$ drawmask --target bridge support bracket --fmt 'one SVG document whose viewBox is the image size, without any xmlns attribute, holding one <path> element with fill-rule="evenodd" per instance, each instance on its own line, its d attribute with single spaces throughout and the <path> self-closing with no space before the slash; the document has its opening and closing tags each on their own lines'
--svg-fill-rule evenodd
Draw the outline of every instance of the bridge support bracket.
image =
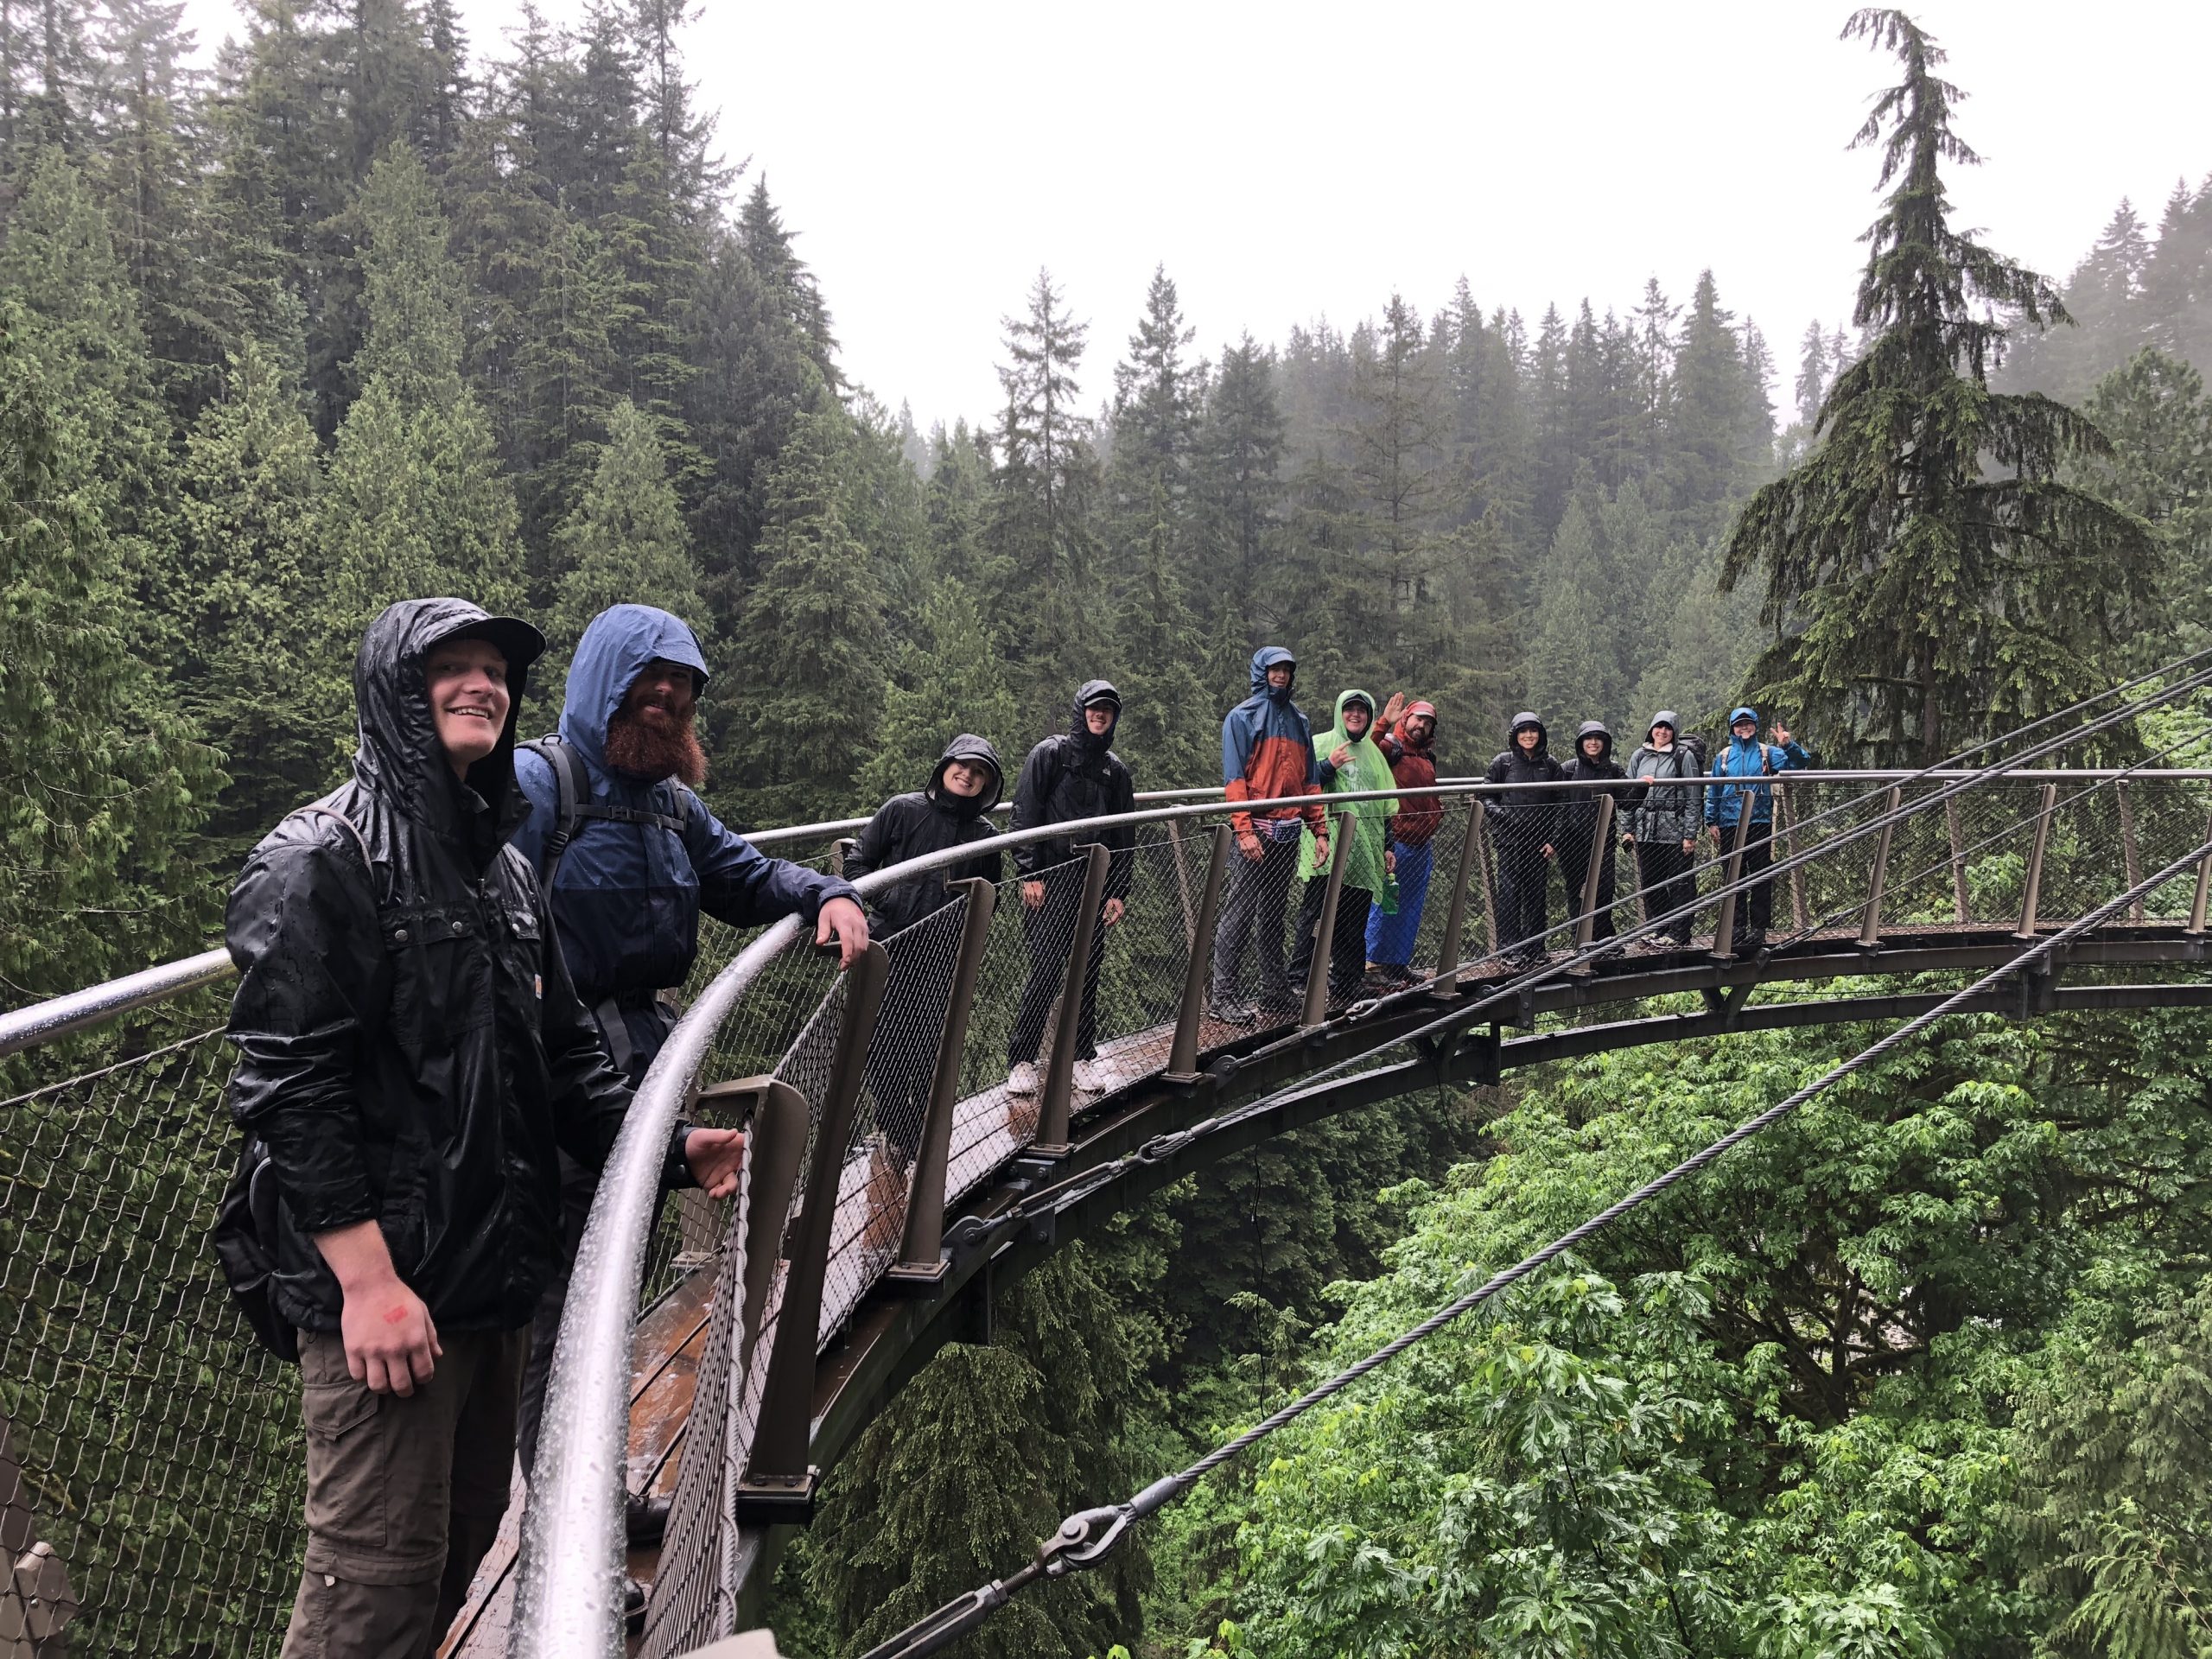
<svg viewBox="0 0 2212 1659">
<path fill-rule="evenodd" d="M 739 1525 L 809 1525 L 813 1518 L 823 1473 L 819 1468 L 810 1465 L 802 1474 L 751 1476 L 734 1484 L 734 1517 Z"/>
<path fill-rule="evenodd" d="M 934 1292 L 949 1275 L 950 1266 L 949 1255 L 942 1255 L 934 1263 L 900 1262 L 886 1269 L 882 1281 L 889 1291 L 900 1295 L 925 1295 Z"/>
</svg>

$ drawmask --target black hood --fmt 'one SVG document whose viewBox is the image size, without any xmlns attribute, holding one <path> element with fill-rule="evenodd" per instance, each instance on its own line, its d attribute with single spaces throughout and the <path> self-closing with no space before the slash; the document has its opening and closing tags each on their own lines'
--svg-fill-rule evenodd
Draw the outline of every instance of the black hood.
<svg viewBox="0 0 2212 1659">
<path fill-rule="evenodd" d="M 1507 748 L 1510 752 L 1518 750 L 1517 734 L 1524 729 L 1533 728 L 1538 734 L 1538 741 L 1535 753 L 1548 753 L 1548 733 L 1544 724 L 1533 711 L 1525 710 L 1516 714 L 1509 728 Z"/>
<path fill-rule="evenodd" d="M 995 748 L 987 739 L 970 734 L 962 734 L 948 743 L 933 771 L 926 792 L 938 808 L 957 818 L 976 818 L 988 813 L 1001 797 L 1003 787 L 1003 767 Z M 976 797 L 966 798 L 941 790 L 946 768 L 956 760 L 981 765 L 988 769 L 989 781 L 983 791 Z"/>
<path fill-rule="evenodd" d="M 1579 759 L 1583 753 L 1582 744 L 1584 739 L 1594 735 L 1601 738 L 1603 741 L 1599 759 L 1603 761 L 1610 759 L 1612 752 L 1613 740 L 1609 729 L 1602 721 L 1592 720 L 1582 723 L 1576 733 L 1575 754 Z"/>
<path fill-rule="evenodd" d="M 369 625 L 358 652 L 354 673 L 359 739 L 353 772 L 361 785 L 432 832 L 461 842 L 479 866 L 487 862 L 524 817 L 528 806 L 514 776 L 513 747 L 530 664 L 543 651 L 543 638 L 528 623 L 493 615 L 467 601 L 444 597 L 404 601 L 389 607 Z M 505 727 L 494 751 L 469 768 L 465 790 L 458 784 L 439 742 L 427 696 L 424 659 L 435 645 L 464 635 L 487 639 L 505 654 L 511 701 Z"/>
<path fill-rule="evenodd" d="M 1109 749 L 1118 721 L 1121 701 L 1117 690 L 1109 681 L 1095 679 L 1084 683 L 1077 694 L 1072 705 L 1071 732 L 1076 741 L 1090 753 L 1102 753 Z M 1103 735 L 1090 732 L 1085 715 L 1086 708 L 1097 702 L 1109 702 L 1114 709 L 1114 723 Z"/>
</svg>

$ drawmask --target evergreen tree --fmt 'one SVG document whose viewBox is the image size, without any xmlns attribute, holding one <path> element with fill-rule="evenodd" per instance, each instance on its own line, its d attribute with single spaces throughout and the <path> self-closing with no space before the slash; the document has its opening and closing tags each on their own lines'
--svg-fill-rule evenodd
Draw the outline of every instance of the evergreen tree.
<svg viewBox="0 0 2212 1659">
<path fill-rule="evenodd" d="M 202 410 L 186 442 L 182 469 L 182 535 L 176 564 L 165 573 L 161 604 L 175 622 L 169 675 L 183 710 L 223 759 L 231 778 L 212 810 L 207 828 L 218 868 L 230 868 L 285 812 L 328 785 L 333 762 L 328 747 L 300 716 L 297 688 L 328 683 L 327 664 L 319 659 L 331 644 L 315 632 L 315 531 L 320 470 L 315 438 L 305 415 L 296 373 L 285 373 L 260 343 L 248 338 L 232 358 L 224 395 Z"/>
<path fill-rule="evenodd" d="M 575 644 L 594 616 L 614 603 L 648 602 L 670 611 L 705 632 L 689 538 L 674 490 L 665 476 L 662 453 L 651 422 L 626 398 L 614 406 L 593 475 L 575 510 L 555 536 L 556 581 L 547 628 L 550 649 L 535 683 L 556 700 Z"/>
<path fill-rule="evenodd" d="M 195 944 L 212 914 L 211 895 L 187 860 L 191 838 L 221 775 L 132 646 L 144 638 L 122 562 L 105 530 L 115 487 L 100 474 L 91 438 L 36 355 L 22 346 L 23 314 L 10 302 L 0 309 L 0 990 L 14 1006 L 142 966 Z"/>
<path fill-rule="evenodd" d="M 999 747 L 1007 772 L 1005 791 L 1009 797 L 1021 756 L 1014 749 L 1020 727 L 1016 702 L 996 639 L 969 588 L 956 580 L 936 587 L 919 611 L 912 639 L 899 657 L 894 680 L 883 690 L 879 738 L 859 774 L 855 796 L 863 807 L 925 785 L 950 740 L 964 731 L 988 737 Z"/>
<path fill-rule="evenodd" d="M 2064 315 L 2051 284 L 1953 228 L 1938 163 L 1977 159 L 1950 128 L 1956 89 L 1936 73 L 1944 54 L 1901 12 L 1859 12 L 1845 31 L 1898 54 L 1904 78 L 1883 93 L 1855 143 L 1883 145 L 1882 185 L 1896 185 L 1867 237 L 1871 251 L 1853 320 L 1876 334 L 1866 354 L 1836 378 L 1821 413 L 1827 441 L 1809 459 L 1753 497 L 1729 538 L 1724 582 L 1732 585 L 1756 569 L 1765 578 L 1764 620 L 1781 635 L 1758 662 L 1757 700 L 1801 712 L 1834 756 L 1934 760 L 1973 735 L 2017 725 L 2102 683 L 2116 617 L 2149 590 L 2151 535 L 2139 519 L 2056 476 L 2064 462 L 2104 447 L 2089 422 L 2046 398 L 1993 393 L 1986 378 L 2006 340 L 2005 326 L 1981 314 L 1983 302 L 2038 321 Z"/>
<path fill-rule="evenodd" d="M 849 429 L 833 406 L 801 416 L 768 481 L 769 521 L 759 550 L 762 573 L 748 591 L 734 638 L 747 697 L 721 703 L 715 751 L 724 757 L 722 797 L 752 822 L 775 823 L 827 817 L 861 806 L 859 777 L 875 746 L 883 703 L 884 626 L 880 594 L 865 549 L 853 534 L 842 480 L 851 447 Z"/>
<path fill-rule="evenodd" d="M 1595 528 L 1580 491 L 1568 500 L 1543 565 L 1535 636 L 1529 644 L 1526 674 L 1527 696 L 1554 732 L 1570 739 L 1575 724 L 1589 717 L 1620 721 L 1625 711 L 1625 687 L 1619 683 L 1623 641 L 1607 626 L 1605 574 L 1600 563 Z M 1558 747 L 1563 755 L 1571 747 L 1562 741 Z"/>
<path fill-rule="evenodd" d="M 1206 399 L 1194 485 L 1206 568 L 1217 572 L 1218 592 L 1213 615 L 1217 630 L 1235 629 L 1234 639 L 1218 641 L 1227 655 L 1255 649 L 1274 629 L 1274 565 L 1280 556 L 1281 480 L 1285 426 L 1274 387 L 1272 356 L 1247 334 L 1225 351 Z"/>
<path fill-rule="evenodd" d="M 2136 620 L 2137 657 L 2146 669 L 2171 654 L 2176 643 L 2197 647 L 2212 628 L 2212 400 L 2205 397 L 2202 378 L 2188 365 L 2147 348 L 2098 383 L 2083 410 L 2111 442 L 2111 454 L 2092 471 L 2109 498 L 2149 523 L 2158 533 L 2165 554 L 2159 594 Z"/>
<path fill-rule="evenodd" d="M 1175 284 L 1159 266 L 1147 289 L 1145 312 L 1128 343 L 1128 355 L 1115 370 L 1111 457 L 1107 477 L 1107 507 L 1116 560 L 1122 572 L 1129 569 L 1164 524 L 1174 557 L 1185 552 L 1191 473 L 1203 391 L 1203 376 L 1184 356 L 1196 332 L 1184 322 Z"/>
<path fill-rule="evenodd" d="M 490 422 L 461 374 L 462 340 L 459 276 L 446 250 L 446 228 L 424 167 L 410 149 L 400 145 L 377 163 L 363 192 L 360 211 L 367 243 L 362 259 L 369 330 L 352 368 L 363 385 L 338 435 L 323 501 L 321 542 L 331 571 L 324 708 L 331 738 L 342 748 L 351 737 L 344 692 L 354 645 L 369 620 L 384 607 L 402 598 L 448 593 L 470 598 L 494 611 L 519 609 L 525 598 L 512 488 L 499 470 Z"/>
<path fill-rule="evenodd" d="M 1016 638 L 1019 654 L 1030 672 L 1020 693 L 1033 720 L 1048 720 L 1068 694 L 1082 659 L 1095 655 L 1107 620 L 1092 597 L 1097 466 L 1088 420 L 1078 412 L 1079 371 L 1088 327 L 1071 319 L 1047 271 L 1040 270 L 1030 290 L 1027 315 L 1004 320 L 1007 362 L 998 370 L 1006 403 L 997 436 L 988 543 L 992 556 L 1005 563 L 1023 626 Z"/>
</svg>

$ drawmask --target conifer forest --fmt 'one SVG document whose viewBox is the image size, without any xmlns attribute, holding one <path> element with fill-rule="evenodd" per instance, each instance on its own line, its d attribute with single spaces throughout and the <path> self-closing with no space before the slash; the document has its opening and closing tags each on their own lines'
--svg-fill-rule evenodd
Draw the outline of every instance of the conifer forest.
<svg viewBox="0 0 2212 1659">
<path fill-rule="evenodd" d="M 1909 16 L 1865 13 L 1833 49 L 1863 61 L 1863 197 L 1836 207 L 1868 233 L 1855 308 L 1817 319 L 1748 318 L 1720 269 L 1652 276 L 1630 309 L 1487 291 L 1480 268 L 1373 300 L 1359 319 L 1200 340 L 1167 267 L 1110 315 L 1079 315 L 1052 270 L 975 271 L 1004 293 L 996 410 L 929 429 L 841 359 L 837 301 L 681 51 L 692 0 L 609 0 L 493 42 L 467 39 L 455 0 L 251 0 L 227 49 L 197 54 L 175 0 L 0 0 L 0 1007 L 15 1007 L 207 946 L 243 855 L 278 817 L 339 780 L 353 748 L 352 658 L 366 621 L 395 597 L 453 593 L 538 621 L 550 643 L 522 725 L 552 730 L 568 653 L 596 612 L 642 599 L 690 620 L 715 671 L 701 716 L 710 806 L 738 830 L 856 816 L 921 785 L 954 733 L 987 734 L 1014 766 L 1094 676 L 1121 689 L 1117 748 L 1143 791 L 1221 783 L 1221 725 L 1261 645 L 1288 644 L 1316 729 L 1343 686 L 1433 702 L 1445 777 L 1481 773 L 1517 709 L 1608 722 L 1625 753 L 1661 707 L 1713 735 L 1737 701 L 1787 709 L 1827 766 L 1924 764 L 2212 641 L 2212 179 L 2116 209 L 2071 271 L 2037 273 L 1952 211 L 1943 181 L 1975 165 L 1971 106 Z M 1891 1056 L 1676 1195 L 1199 1487 L 1097 1571 L 1027 1596 L 950 1649 L 969 1659 L 1638 1655 L 2164 1657 L 2212 1654 L 2212 1020 L 2176 1011 L 1964 1020 Z M 1243 1152 L 1002 1292 L 988 1341 L 948 1346 L 868 1429 L 781 1567 L 771 1617 L 785 1654 L 843 1659 L 1022 1561 L 1068 1511 L 1128 1494 L 1431 1311 L 1469 1271 L 1512 1261 L 1872 1038 L 1813 1025 L 1554 1064 L 1497 1088 L 1393 1100 Z"/>
</svg>

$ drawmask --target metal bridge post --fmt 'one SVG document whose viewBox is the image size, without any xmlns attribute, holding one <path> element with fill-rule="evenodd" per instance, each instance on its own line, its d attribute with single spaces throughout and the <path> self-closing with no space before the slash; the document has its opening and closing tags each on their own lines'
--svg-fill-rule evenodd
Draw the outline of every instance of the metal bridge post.
<svg viewBox="0 0 2212 1659">
<path fill-rule="evenodd" d="M 1781 836 L 1781 851 L 1784 860 L 1795 860 L 1797 852 L 1796 799 L 1792 788 L 1778 781 L 1775 784 L 1776 827 Z M 1801 933 L 1808 930 L 1808 923 L 1802 868 L 1792 867 L 1788 873 L 1793 930 Z"/>
<path fill-rule="evenodd" d="M 1614 855 L 1610 838 L 1616 803 L 1611 793 L 1600 793 L 1597 802 L 1597 813 L 1592 847 L 1582 886 L 1574 944 L 1578 951 L 1589 946 L 1594 938 L 1595 911 L 1605 861 Z"/>
<path fill-rule="evenodd" d="M 2212 855 L 2199 864 L 2190 915 L 2184 932 L 2191 936 L 2201 936 L 2206 931 L 2208 900 L 2212 900 Z M 2212 839 L 2212 823 L 2208 823 L 2208 839 Z"/>
<path fill-rule="evenodd" d="M 1309 964 L 1300 1024 L 1303 1028 L 1311 1028 L 1325 1021 L 1338 901 L 1340 896 L 1355 816 L 1351 811 L 1341 811 L 1334 816 L 1335 839 L 1332 849 L 1332 859 Z"/>
<path fill-rule="evenodd" d="M 1884 823 L 1878 836 L 1859 933 L 1859 944 L 1870 947 L 1878 944 L 1882 901 L 1897 814 L 1901 808 L 1902 785 L 1892 785 L 1886 793 L 1883 804 Z"/>
<path fill-rule="evenodd" d="M 1944 808 L 1950 855 L 1955 922 L 1963 925 L 1972 920 L 1963 833 L 1956 796 L 1946 799 Z"/>
<path fill-rule="evenodd" d="M 1739 799 L 1739 814 L 1723 880 L 1724 889 L 1732 888 L 1739 877 L 1752 814 L 1748 791 Z M 1735 920 L 1739 894 L 1726 890 L 1719 902 L 1712 954 L 1719 957 L 1732 957 Z"/>
<path fill-rule="evenodd" d="M 1099 920 L 1110 855 L 1103 844 L 1091 843 L 1089 849 L 1063 992 L 1054 1019 L 1052 1044 L 1042 1086 L 1038 1128 L 1027 1152 L 1033 1155 L 1056 1159 L 1069 1152 L 1073 1079 L 1090 956 Z"/>
<path fill-rule="evenodd" d="M 754 1100 L 747 1124 L 747 1197 L 744 1274 L 734 1375 L 742 1378 L 759 1334 L 775 1266 L 781 1255 L 783 1236 L 807 1136 L 808 1109 L 804 1096 L 790 1084 L 766 1075 L 714 1084 L 700 1092 L 702 1101 L 728 1102 L 749 1096 Z"/>
<path fill-rule="evenodd" d="M 2056 804 L 2057 784 L 2045 784 L 2024 885 L 2022 909 L 2016 937 L 2031 939 L 2035 935 L 2041 881 L 2050 825 Z"/>
<path fill-rule="evenodd" d="M 736 1493 L 740 1520 L 803 1522 L 810 1517 L 820 1472 L 808 1464 L 820 1308 L 846 1153 L 864 1079 L 866 1058 L 880 1009 L 888 962 L 881 944 L 873 942 L 846 976 L 846 1000 L 819 1122 L 814 1125 L 814 1151 L 799 1214 L 791 1230 L 784 1289 L 754 1436 Z"/>
<path fill-rule="evenodd" d="M 899 1258 L 887 1271 L 887 1281 L 899 1288 L 927 1289 L 942 1281 L 950 1265 L 942 1256 L 942 1233 L 950 1144 L 972 1004 L 995 912 L 996 889 L 988 880 L 969 877 L 952 885 L 964 888 L 966 906 L 954 957 L 948 998 L 912 1179 Z"/>
<path fill-rule="evenodd" d="M 1439 950 L 1436 980 L 1430 995 L 1440 997 L 1455 996 L 1471 873 L 1482 870 L 1487 893 L 1487 874 L 1482 841 L 1484 834 L 1484 805 L 1479 797 L 1472 802 L 1461 858 L 1458 861 Z"/>
<path fill-rule="evenodd" d="M 2140 881 L 2139 848 L 2130 782 L 2122 779 L 2113 785 L 2118 802 L 2125 880 L 2131 890 Z M 2140 924 L 2145 919 L 2144 899 L 2139 895 L 2130 904 L 2129 917 L 2131 922 Z"/>
<path fill-rule="evenodd" d="M 1216 826 L 1205 880 L 1197 909 L 1195 928 L 1187 955 L 1185 979 L 1165 1081 L 1185 1084 L 1196 1082 L 1201 1025 L 1212 964 L 1214 936 L 1233 836 L 1230 825 L 1226 822 Z"/>
</svg>

